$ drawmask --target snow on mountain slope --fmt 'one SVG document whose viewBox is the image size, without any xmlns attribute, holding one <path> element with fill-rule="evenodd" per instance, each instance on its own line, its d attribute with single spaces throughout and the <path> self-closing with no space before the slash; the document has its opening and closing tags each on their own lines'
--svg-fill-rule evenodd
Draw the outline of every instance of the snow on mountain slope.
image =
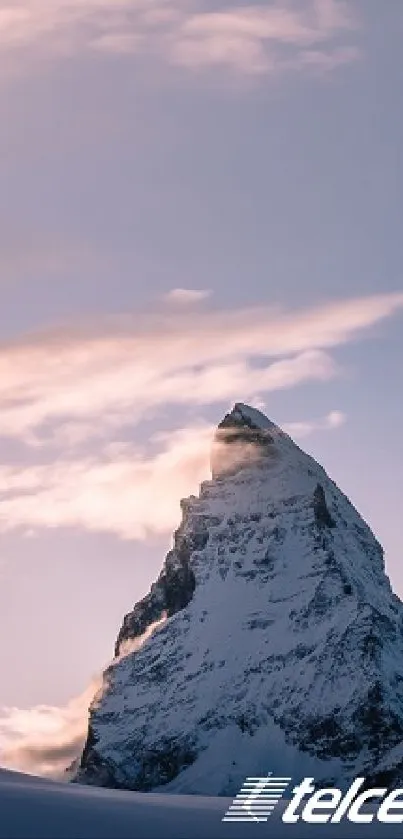
<svg viewBox="0 0 403 839">
<path fill-rule="evenodd" d="M 257 410 L 238 404 L 219 426 L 212 447 L 212 480 L 202 483 L 199 496 L 182 501 L 182 521 L 158 579 L 147 596 L 125 618 L 116 645 L 116 659 L 105 673 L 104 685 L 91 706 L 88 736 L 77 777 L 80 782 L 128 789 L 232 796 L 247 775 L 266 774 L 270 769 L 282 775 L 314 775 L 318 781 L 345 781 L 361 773 L 375 780 L 402 780 L 403 702 L 403 606 L 393 593 L 384 571 L 383 551 L 367 525 L 322 468 Z"/>
</svg>

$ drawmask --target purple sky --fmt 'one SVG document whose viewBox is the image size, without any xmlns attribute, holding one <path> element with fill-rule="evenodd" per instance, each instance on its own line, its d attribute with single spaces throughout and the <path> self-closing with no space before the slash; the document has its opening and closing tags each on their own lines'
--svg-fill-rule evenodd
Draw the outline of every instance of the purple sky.
<svg viewBox="0 0 403 839">
<path fill-rule="evenodd" d="M 37 705 L 61 706 L 83 691 L 110 657 L 122 617 L 145 592 L 162 563 L 179 516 L 179 502 L 208 472 L 208 442 L 212 427 L 235 400 L 256 403 L 322 463 L 362 513 L 384 545 L 388 570 L 397 593 L 403 594 L 399 505 L 402 489 L 401 437 L 403 122 L 401 101 L 403 4 L 373 0 L 255 0 L 51 0 L 14 0 L 13 5 L 0 1 L 0 289 L 0 401 L 1 505 L 0 512 L 0 667 L 2 672 L 0 738 L 37 725 Z M 23 719 L 8 708 L 31 709 Z"/>
</svg>

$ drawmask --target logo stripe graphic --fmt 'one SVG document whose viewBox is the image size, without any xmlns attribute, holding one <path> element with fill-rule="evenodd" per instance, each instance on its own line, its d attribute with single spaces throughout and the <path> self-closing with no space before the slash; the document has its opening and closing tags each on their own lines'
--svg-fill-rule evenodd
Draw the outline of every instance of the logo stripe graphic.
<svg viewBox="0 0 403 839">
<path fill-rule="evenodd" d="M 291 781 L 291 777 L 275 777 L 271 772 L 265 777 L 261 777 L 249 776 L 244 783 L 222 820 L 224 822 L 266 822 Z"/>
</svg>

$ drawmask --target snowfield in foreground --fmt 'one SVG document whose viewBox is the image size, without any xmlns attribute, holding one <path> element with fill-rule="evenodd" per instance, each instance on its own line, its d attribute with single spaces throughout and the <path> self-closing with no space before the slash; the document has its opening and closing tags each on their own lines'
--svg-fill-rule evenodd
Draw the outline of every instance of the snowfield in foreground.
<svg viewBox="0 0 403 839">
<path fill-rule="evenodd" d="M 225 824 L 220 821 L 232 801 L 223 798 L 136 793 L 57 783 L 3 770 L 0 774 L 0 839 L 222 839 L 248 839 L 297 837 L 312 839 L 331 836 L 335 839 L 342 837 L 389 839 L 402 836 L 402 825 L 382 825 L 378 823 L 355 825 L 345 822 L 339 825 L 283 824 L 281 820 L 281 809 L 264 824 Z"/>
</svg>

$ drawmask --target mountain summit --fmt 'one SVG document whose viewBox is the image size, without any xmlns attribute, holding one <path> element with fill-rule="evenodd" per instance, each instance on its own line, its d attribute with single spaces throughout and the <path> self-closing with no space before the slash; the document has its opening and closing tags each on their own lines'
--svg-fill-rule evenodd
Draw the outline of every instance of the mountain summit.
<svg viewBox="0 0 403 839">
<path fill-rule="evenodd" d="M 219 425 L 211 449 L 212 480 L 202 483 L 199 494 L 181 502 L 182 520 L 160 574 L 147 596 L 125 617 L 116 643 L 115 660 L 105 673 L 104 685 L 91 706 L 88 735 L 76 779 L 85 783 L 138 790 L 223 795 L 235 795 L 247 775 L 313 775 L 317 781 L 347 782 L 358 775 L 387 783 L 403 779 L 403 607 L 393 592 L 384 571 L 383 550 L 365 522 L 321 467 L 260 412 L 238 403 Z"/>
</svg>

